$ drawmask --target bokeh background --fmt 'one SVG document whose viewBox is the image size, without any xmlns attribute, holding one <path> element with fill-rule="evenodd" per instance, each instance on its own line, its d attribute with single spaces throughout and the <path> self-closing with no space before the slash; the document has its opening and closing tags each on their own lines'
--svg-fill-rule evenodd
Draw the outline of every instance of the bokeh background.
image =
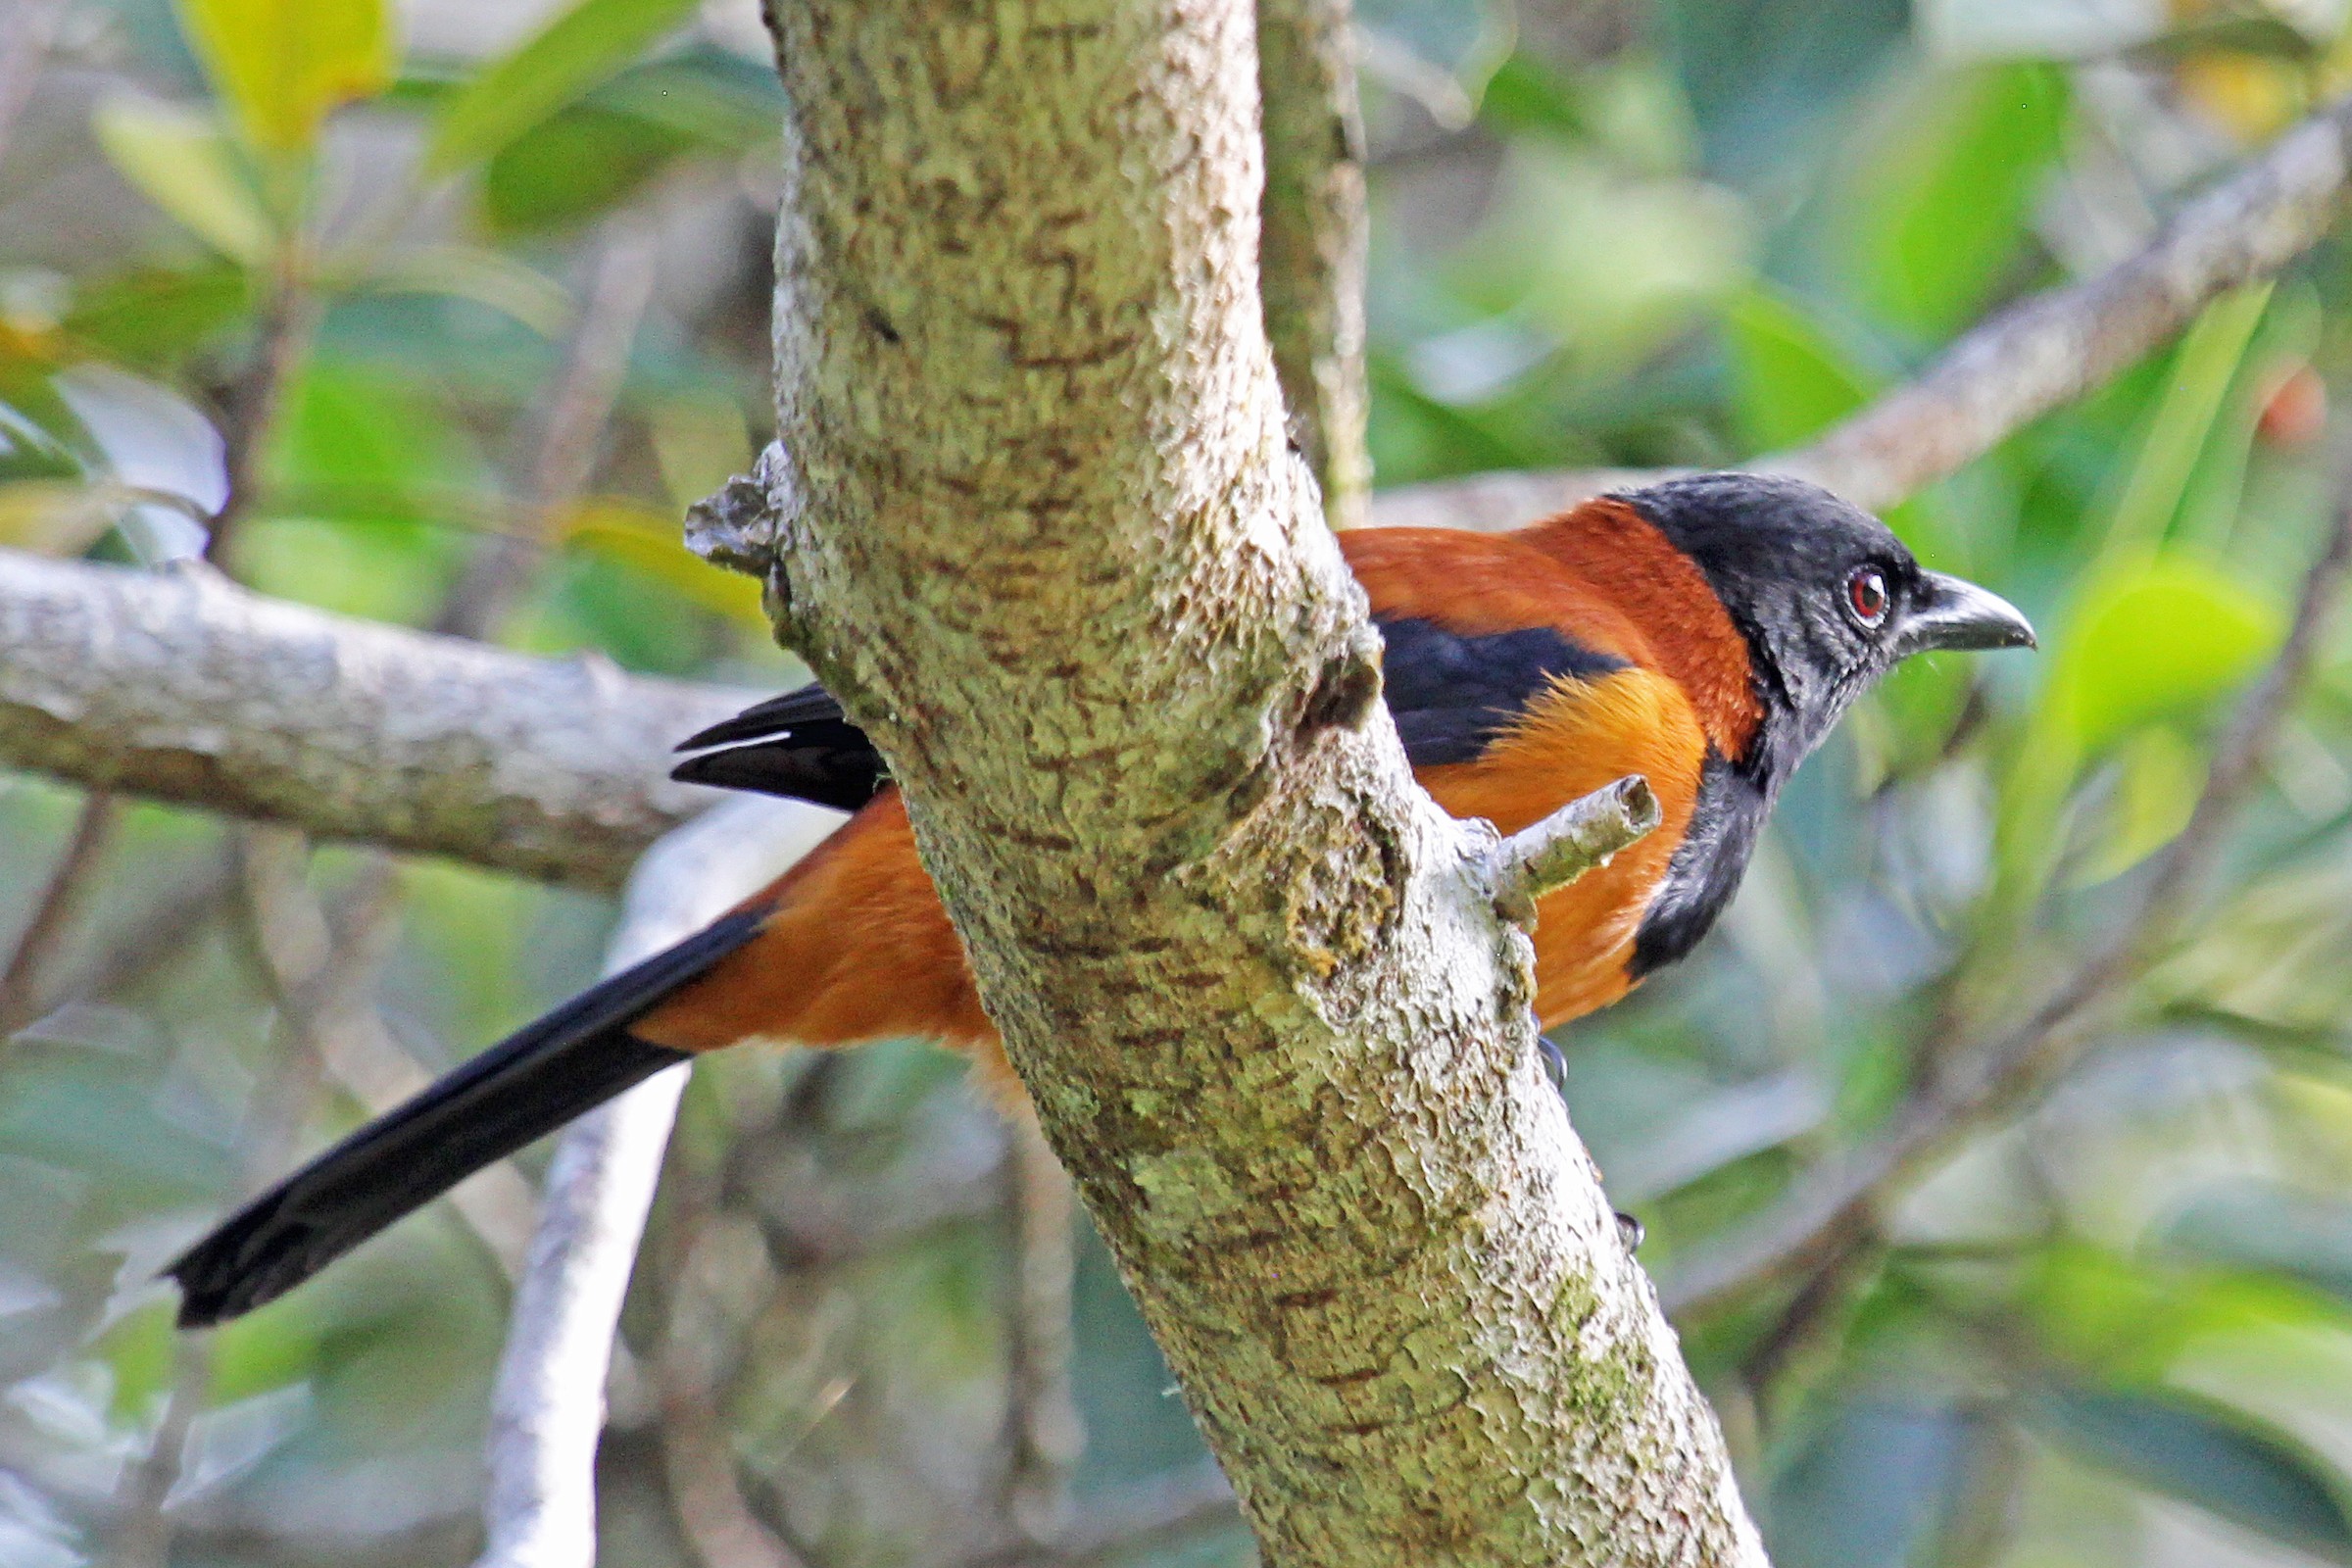
<svg viewBox="0 0 2352 1568">
<path fill-rule="evenodd" d="M 255 589 L 345 612 L 760 687 L 801 677 L 765 638 L 754 589 L 684 553 L 677 518 L 762 442 L 777 91 L 751 0 L 433 0 L 205 6 L 217 31 L 194 42 L 167 0 L 7 0 L 0 45 L 0 547 L 152 565 L 200 551 Z M 1791 446 L 1893 383 L 1989 308 L 2129 255 L 2168 208 L 2352 78 L 2344 3 L 2238 0 L 1362 0 L 1374 211 L 1372 442 L 1383 487 L 1489 468 L 1725 465 Z M 0 1564 L 463 1564 L 475 1549 L 487 1387 L 542 1150 L 404 1226 L 294 1297 L 199 1344 L 176 1342 L 153 1267 L 253 1182 L 593 977 L 612 905 L 441 863 L 405 863 L 0 773 L 0 945 L 74 864 L 39 950 L 0 958 Z M 2228 838 L 2210 894 L 2035 1094 L 1967 1126 L 1836 1271 L 1782 1280 L 1682 1322 L 1782 1568 L 2352 1562 L 2352 657 L 2328 648 Z M 2225 297 L 2174 347 L 1892 514 L 1923 558 L 2008 593 L 2046 629 L 2042 654 L 1911 667 L 1850 719 L 1792 788 L 1725 928 L 1685 967 L 1565 1038 L 1573 1111 L 1660 1275 L 1745 1228 L 1795 1178 L 1894 1116 L 1951 1049 L 2058 981 L 2122 917 L 2202 785 L 2220 718 L 2272 654 L 2326 520 L 2329 389 L 2347 368 L 2348 258 L 2328 244 L 2278 278 Z M 628 1311 L 602 1468 L 607 1563 L 651 1568 L 1249 1560 L 1167 1376 L 1082 1221 L 1062 1333 L 1054 1191 L 948 1057 L 912 1042 L 836 1058 L 716 1060 L 698 1070 Z M 299 31 L 305 72 L 240 73 L 239 27 Z M 1063 1550 L 1019 1546 L 1060 1508 Z"/>
</svg>

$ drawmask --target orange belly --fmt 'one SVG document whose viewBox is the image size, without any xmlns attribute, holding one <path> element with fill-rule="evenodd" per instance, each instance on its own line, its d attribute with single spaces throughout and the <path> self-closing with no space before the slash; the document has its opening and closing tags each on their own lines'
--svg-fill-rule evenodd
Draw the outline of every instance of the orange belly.
<svg viewBox="0 0 2352 1568">
<path fill-rule="evenodd" d="M 918 858 L 903 798 L 890 787 L 774 884 L 742 906 L 767 906 L 772 910 L 758 937 L 631 1026 L 632 1032 L 654 1044 L 700 1053 L 759 1037 L 824 1049 L 890 1037 L 924 1036 L 1002 1063 L 996 1033 L 979 1004 L 959 941 Z"/>
<path fill-rule="evenodd" d="M 1642 919 L 1693 812 L 1706 745 L 1696 718 L 1672 681 L 1637 667 L 1592 682 L 1560 688 L 1474 761 L 1422 768 L 1416 775 L 1442 807 L 1457 817 L 1485 817 L 1507 835 L 1530 825 L 1560 807 L 1632 772 L 1645 775 L 1661 806 L 1661 824 L 1650 835 L 1571 885 L 1539 901 L 1535 933 L 1539 1018 L 1547 1028 L 1616 1002 L 1633 987 L 1626 968 Z"/>
</svg>

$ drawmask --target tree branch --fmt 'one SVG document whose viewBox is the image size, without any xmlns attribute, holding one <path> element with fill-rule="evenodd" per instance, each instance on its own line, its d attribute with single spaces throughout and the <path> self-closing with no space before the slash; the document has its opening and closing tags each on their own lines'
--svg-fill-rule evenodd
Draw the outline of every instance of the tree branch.
<svg viewBox="0 0 2352 1568">
<path fill-rule="evenodd" d="M 2141 252 L 2092 278 L 2035 295 L 1995 315 L 1955 342 L 1920 376 L 1834 428 L 1805 448 L 1765 465 L 1810 477 L 1865 508 L 1885 508 L 1982 455 L 2027 423 L 2096 389 L 2178 333 L 2217 297 L 2241 284 L 2276 271 L 2317 243 L 2332 225 L 2352 164 L 2352 99 L 2338 101 L 2295 125 L 2226 179 L 2178 210 Z"/>
<path fill-rule="evenodd" d="M 1293 426 L 1322 489 L 1326 515 L 1336 527 L 1362 523 L 1372 479 L 1366 433 L 1370 395 L 1365 358 L 1365 275 L 1368 233 L 1364 171 L 1365 147 L 1356 81 L 1350 0 L 1258 0 L 1256 11 L 1265 167 L 1259 248 L 1263 319 Z"/>
<path fill-rule="evenodd" d="M 2214 767 L 2185 827 L 2152 862 L 2131 910 L 2115 924 L 2114 933 L 2022 1020 L 1947 1054 L 1948 1067 L 1903 1106 L 1883 1133 L 1842 1158 L 1815 1170 L 1775 1206 L 1743 1226 L 1737 1236 L 1676 1267 L 1660 1291 L 1673 1312 L 1703 1310 L 1825 1256 L 1838 1262 L 1889 1194 L 1940 1155 L 1964 1130 L 2005 1110 L 2069 1061 L 2099 1026 L 2105 1009 L 2184 923 L 2229 823 L 2266 764 L 2278 731 L 2333 622 L 2352 564 L 2352 462 L 2347 462 L 2336 484 L 2331 530 L 2303 584 L 2288 635 L 2268 670 L 2242 703 L 2214 749 Z"/>
<path fill-rule="evenodd" d="M 1797 451 L 1763 460 L 1755 466 L 1801 474 L 1867 508 L 1884 509 L 1988 451 L 2027 424 L 2095 389 L 2174 336 L 2219 295 L 2278 270 L 2317 243 L 2332 224 L 2352 165 L 2352 98 L 2311 115 L 2208 191 L 2182 206 L 2140 252 L 2096 276 L 2031 297 L 1998 313 L 1951 344 L 1923 373 Z M 1485 474 L 1388 491 L 1372 507 L 1378 525 L 1434 525 L 1494 529 L 1514 527 L 1609 489 L 1656 478 L 1656 473 L 1588 470 Z"/>
<path fill-rule="evenodd" d="M 1508 531 L 1566 510 L 1583 501 L 1613 491 L 1654 483 L 1675 469 L 1601 469 L 1496 471 L 1384 490 L 1372 498 L 1367 520 L 1372 527 L 1447 527 L 1489 532 Z"/>
<path fill-rule="evenodd" d="M 247 593 L 195 564 L 151 573 L 0 554 L 0 760 L 82 784 L 297 826 L 318 837 L 361 840 L 591 888 L 614 888 L 645 846 L 712 795 L 665 780 L 671 744 L 747 702 L 746 693 L 626 675 L 598 659 L 541 660 L 324 613 Z"/>
<path fill-rule="evenodd" d="M 49 976 L 69 931 L 91 892 L 90 878 L 107 854 L 119 824 L 122 807 L 112 796 L 95 792 L 85 797 L 57 864 L 35 901 L 0 974 L 0 1039 L 5 1039 L 42 1015 L 50 993 Z"/>
<path fill-rule="evenodd" d="M 512 1310 L 509 1337 L 493 1393 L 485 1516 L 486 1544 L 478 1568 L 589 1568 L 595 1559 L 594 1452 L 604 1423 L 605 1386 L 618 1314 L 686 1073 L 672 1068 L 577 1121 L 562 1135 L 547 1180 L 541 1216 Z M 838 813 L 800 804 L 741 795 L 678 829 L 650 851 L 627 886 L 621 918 L 608 951 L 607 972 L 616 971 L 680 939 L 763 883 L 838 825 Z"/>
<path fill-rule="evenodd" d="M 771 8 L 789 109 L 776 323 L 779 431 L 770 517 L 718 543 L 761 565 L 781 626 L 888 758 L 993 1019 L 1273 1563 L 1761 1563 L 1719 1439 L 1538 1060 L 1527 942 L 1493 909 L 1490 829 L 1449 819 L 1416 786 L 1378 696 L 1377 644 L 1287 432 L 1258 302 L 1255 16 L 1246 0 L 1095 5 L 1081 26 L 1016 19 L 980 28 L 931 0 L 804 0 Z"/>
</svg>

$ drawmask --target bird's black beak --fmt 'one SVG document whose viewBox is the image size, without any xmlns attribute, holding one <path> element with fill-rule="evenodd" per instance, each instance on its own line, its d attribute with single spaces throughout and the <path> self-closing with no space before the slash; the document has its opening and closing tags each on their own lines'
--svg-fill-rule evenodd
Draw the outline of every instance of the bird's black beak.
<svg viewBox="0 0 2352 1568">
<path fill-rule="evenodd" d="M 1894 642 L 1897 659 L 1932 650 L 1975 651 L 2037 646 L 2034 629 L 2022 612 L 2003 599 L 1963 579 L 1936 572 L 1924 572 L 1924 594 L 1897 629 Z"/>
</svg>

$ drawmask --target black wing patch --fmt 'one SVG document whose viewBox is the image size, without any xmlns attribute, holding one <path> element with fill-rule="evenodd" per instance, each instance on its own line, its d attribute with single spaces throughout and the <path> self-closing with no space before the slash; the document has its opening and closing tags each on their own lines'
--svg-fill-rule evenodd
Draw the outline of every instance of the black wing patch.
<svg viewBox="0 0 2352 1568">
<path fill-rule="evenodd" d="M 1772 804 L 1771 794 L 1754 773 L 1730 762 L 1710 746 L 1705 759 L 1691 818 L 1641 923 L 1626 972 L 1636 981 L 1687 956 L 1707 933 L 1737 893 Z"/>
<path fill-rule="evenodd" d="M 1376 618 L 1386 641 L 1385 697 L 1414 766 L 1472 760 L 1556 679 L 1592 679 L 1628 667 L 1623 661 L 1583 647 L 1551 627 L 1538 627 L 1482 635 L 1456 634 L 1421 617 Z M 764 793 L 856 811 L 888 781 L 881 756 L 826 691 L 813 684 L 759 704 L 689 738 L 677 750 L 704 753 L 679 763 L 670 775 L 680 781 Z"/>
<path fill-rule="evenodd" d="M 1593 679 L 1628 667 L 1624 661 L 1583 647 L 1550 626 L 1478 635 L 1455 634 L 1425 618 L 1375 618 L 1386 642 L 1384 696 L 1414 767 L 1473 760 L 1556 679 Z"/>
<path fill-rule="evenodd" d="M 837 702 L 819 686 L 812 684 L 757 705 L 689 738 L 677 750 L 705 752 L 673 767 L 671 776 L 681 781 L 769 794 L 855 811 L 869 802 L 887 780 L 882 760 L 862 730 L 847 719 Z"/>
</svg>

